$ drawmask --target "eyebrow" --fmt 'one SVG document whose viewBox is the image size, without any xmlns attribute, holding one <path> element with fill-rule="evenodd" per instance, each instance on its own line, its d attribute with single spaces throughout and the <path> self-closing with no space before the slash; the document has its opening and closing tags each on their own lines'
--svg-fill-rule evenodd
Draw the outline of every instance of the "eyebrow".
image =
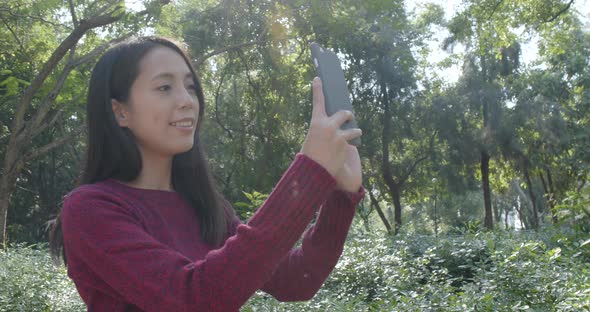
<svg viewBox="0 0 590 312">
<path fill-rule="evenodd" d="M 158 74 L 152 78 L 152 81 L 157 79 L 164 78 L 174 78 L 175 76 L 174 74 L 167 72 L 162 73 Z M 186 74 L 184 78 L 191 78 L 192 80 L 192 72 L 191 74 L 190 72 Z"/>
</svg>

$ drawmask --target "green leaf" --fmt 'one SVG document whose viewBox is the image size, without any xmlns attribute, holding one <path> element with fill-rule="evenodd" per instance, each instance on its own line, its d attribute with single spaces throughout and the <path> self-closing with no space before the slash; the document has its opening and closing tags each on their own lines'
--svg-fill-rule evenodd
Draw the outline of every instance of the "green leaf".
<svg viewBox="0 0 590 312">
<path fill-rule="evenodd" d="M 112 17 L 116 17 L 120 15 L 125 13 L 126 12 L 126 8 L 124 3 L 120 4 L 118 4 L 115 9 L 111 14 Z"/>
<path fill-rule="evenodd" d="M 236 202 L 235 204 L 234 202 L 234 207 L 238 208 L 242 208 L 246 209 L 250 208 L 251 205 L 247 203 L 243 202 Z"/>
<path fill-rule="evenodd" d="M 17 78 L 13 76 L 7 77 L 4 81 L 0 82 L 0 86 L 5 86 L 6 90 L 6 95 L 9 96 L 18 94 L 18 88 L 19 84 Z"/>
<path fill-rule="evenodd" d="M 554 260 L 560 257 L 561 255 L 561 248 L 558 247 L 549 251 L 550 259 L 550 260 Z"/>
<path fill-rule="evenodd" d="M 250 202 L 253 202 L 255 199 L 253 195 L 249 193 L 243 191 L 242 193 L 247 197 Z"/>
</svg>

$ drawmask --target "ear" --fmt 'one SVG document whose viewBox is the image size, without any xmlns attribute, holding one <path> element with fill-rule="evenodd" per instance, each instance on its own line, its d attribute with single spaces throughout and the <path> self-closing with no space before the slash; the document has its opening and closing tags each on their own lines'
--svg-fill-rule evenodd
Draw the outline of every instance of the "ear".
<svg viewBox="0 0 590 312">
<path fill-rule="evenodd" d="M 128 115 L 129 115 L 125 105 L 115 99 L 111 99 L 111 104 L 113 112 L 118 123 L 120 127 L 128 127 Z"/>
</svg>

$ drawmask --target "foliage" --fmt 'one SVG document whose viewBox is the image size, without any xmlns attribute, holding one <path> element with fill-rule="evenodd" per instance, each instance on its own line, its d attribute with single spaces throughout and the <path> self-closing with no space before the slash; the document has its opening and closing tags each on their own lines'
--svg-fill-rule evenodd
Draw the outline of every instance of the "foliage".
<svg viewBox="0 0 590 312">
<path fill-rule="evenodd" d="M 299 149 L 305 135 L 311 112 L 310 82 L 315 73 L 309 55 L 309 43 L 314 40 L 340 53 L 359 125 L 363 130 L 363 143 L 360 149 L 366 188 L 373 190 L 386 213 L 384 219 L 407 233 L 447 232 L 462 229 L 475 219 L 484 219 L 483 207 L 490 199 L 482 195 L 481 151 L 489 154 L 489 181 L 496 224 L 514 215 L 526 228 L 549 222 L 551 211 L 587 183 L 590 159 L 589 134 L 589 34 L 566 0 L 528 1 L 466 0 L 447 21 L 444 8 L 433 4 L 419 5 L 414 12 L 407 12 L 409 2 L 373 0 L 369 1 L 271 1 L 181 0 L 160 6 L 169 1 L 135 1 L 150 12 L 145 20 L 120 1 L 74 2 L 73 12 L 66 1 L 8 1 L 0 5 L 0 51 L 0 123 L 0 157 L 7 159 L 18 102 L 52 52 L 78 23 L 107 8 L 122 20 L 104 27 L 89 30 L 76 46 L 74 56 L 85 56 L 106 41 L 130 34 L 155 33 L 173 37 L 185 43 L 202 78 L 207 101 L 202 137 L 219 189 L 235 206 L 244 220 L 261 204 L 252 202 L 243 191 L 257 190 L 269 193 Z M 95 55 L 70 71 L 40 126 L 48 126 L 30 141 L 15 145 L 32 152 L 63 138 L 70 138 L 50 152 L 30 160 L 15 154 L 22 167 L 10 192 L 10 205 L 7 229 L 10 241 L 35 243 L 46 239 L 45 224 L 59 210 L 61 198 L 74 186 L 83 157 L 84 137 L 76 134 L 84 124 L 84 95 Z M 58 81 L 67 64 L 66 56 L 54 69 L 33 98 L 23 120 L 31 120 Z M 463 63 L 457 83 L 435 74 L 440 65 L 429 61 L 436 53 L 452 52 L 445 64 Z M 539 55 L 529 67 L 522 61 L 521 48 L 531 37 L 538 37 Z M 578 206 L 567 204 L 558 209 L 563 216 L 579 215 Z M 427 43 L 441 36 L 449 35 L 443 51 Z M 0 169 L 1 177 L 8 177 L 4 164 Z M 371 205 L 365 217 L 378 211 Z M 450 48 L 464 44 L 465 50 Z M 574 218 L 564 219 L 573 226 Z"/>
<path fill-rule="evenodd" d="M 260 292 L 248 302 L 244 311 L 408 311 L 425 310 L 458 311 L 507 311 L 522 310 L 545 311 L 578 311 L 590 308 L 590 268 L 587 255 L 582 257 L 581 248 L 590 249 L 579 244 L 571 233 L 549 230 L 541 233 L 514 233 L 508 232 L 484 233 L 462 236 L 447 236 L 439 239 L 429 236 L 409 236 L 392 240 L 372 235 L 353 236 L 348 242 L 341 260 L 321 290 L 311 301 L 303 303 L 279 303 Z"/>
<path fill-rule="evenodd" d="M 408 311 L 425 310 L 458 311 L 582 311 L 590 308 L 590 236 L 563 229 L 548 228 L 540 232 L 513 232 L 503 231 L 439 237 L 418 235 L 393 237 L 370 234 L 351 233 L 339 263 L 317 295 L 309 302 L 281 303 L 259 291 L 247 302 L 241 311 Z M 55 268 L 51 262 L 45 246 L 30 246 L 16 245 L 0 253 L 0 311 L 83 311 L 84 307 L 63 268 Z"/>
<path fill-rule="evenodd" d="M 555 207 L 557 213 L 562 222 L 566 222 L 573 225 L 576 230 L 585 232 L 586 233 L 590 233 L 590 187 L 585 187 L 579 192 L 568 192 L 566 197 L 563 201 L 563 203 Z"/>
<path fill-rule="evenodd" d="M 33 245 L 29 246 L 19 245 L 14 245 L 0 251 L 0 312 L 24 311 L 41 311 L 45 312 L 58 311 L 68 312 L 81 311 L 85 308 L 72 282 L 67 276 L 64 267 L 56 268 L 51 260 L 45 245 Z"/>
<path fill-rule="evenodd" d="M 248 202 L 236 202 L 233 206 L 239 216 L 241 220 L 246 220 L 250 218 L 253 214 L 264 202 L 269 195 L 270 194 L 263 194 L 256 191 L 251 192 L 253 193 L 242 192 L 248 200 Z"/>
<path fill-rule="evenodd" d="M 307 51 L 312 40 L 338 52 L 342 59 L 358 121 L 364 133 L 361 151 L 366 187 L 372 189 L 391 224 L 403 206 L 403 225 L 399 238 L 384 238 L 375 234 L 351 235 L 338 266 L 313 301 L 302 303 L 280 303 L 258 292 L 243 309 L 247 311 L 382 311 L 444 310 L 448 311 L 545 310 L 573 311 L 590 309 L 590 246 L 589 189 L 590 155 L 590 36 L 565 0 L 527 1 L 467 0 L 448 22 L 441 7 L 426 4 L 416 15 L 408 15 L 403 1 L 320 1 L 316 0 L 272 1 L 181 0 L 161 8 L 155 0 L 146 4 L 156 18 L 143 22 L 113 0 L 113 14 L 126 14 L 119 23 L 88 32 L 76 47 L 76 55 L 85 55 L 106 41 L 130 33 L 140 34 L 152 31 L 185 41 L 204 84 L 207 102 L 202 137 L 220 189 L 234 205 L 242 220 L 247 220 L 262 203 L 298 151 L 306 132 L 311 110 L 310 82 L 315 73 Z M 8 1 L 0 6 L 3 27 L 0 32 L 0 154 L 4 159 L 18 100 L 52 52 L 74 26 L 68 15 L 67 1 Z M 83 137 L 72 137 L 67 143 L 40 157 L 24 163 L 11 195 L 7 232 L 11 241 L 33 243 L 45 239 L 45 222 L 56 214 L 62 197 L 74 186 L 84 148 Z M 14 245 L 0 253 L 0 311 L 59 311 L 83 309 L 64 271 L 52 268 L 43 246 L 29 247 Z M 59 116 L 42 132 L 24 146 L 32 151 L 77 131 L 84 122 L 84 95 L 91 67 L 90 63 L 72 69 L 56 97 L 49 116 Z M 481 233 L 484 212 L 480 170 L 482 151 L 490 155 L 489 175 L 496 225 L 505 217 L 505 228 L 513 227 L 506 216 L 515 216 L 526 229 L 540 219 L 540 233 Z M 466 51 L 452 54 L 442 65 L 464 60 L 457 83 L 425 74 L 438 68 L 427 59 L 432 56 L 424 41 L 434 38 L 434 27 L 447 27 L 450 37 L 443 43 L 446 51 L 462 42 Z M 57 82 L 65 64 L 59 63 L 32 101 L 25 119 L 29 120 Z M 522 63 L 521 48 L 531 36 L 539 36 L 539 56 L 529 67 Z M 91 17 L 99 7 L 82 1 L 73 8 L 79 17 Z M 363 218 L 377 220 L 373 206 L 362 208 Z M 555 211 L 561 227 L 544 228 Z M 462 236 L 419 236 L 435 232 Z"/>
<path fill-rule="evenodd" d="M 100 0 L 91 2 L 59 1 L 2 1 L 0 8 L 0 21 L 3 26 L 0 31 L 0 103 L 0 157 L 3 161 L 0 167 L 0 245 L 7 241 L 6 230 L 10 226 L 9 233 L 14 239 L 38 241 L 43 238 L 39 225 L 46 222 L 49 214 L 55 214 L 64 190 L 63 185 L 36 184 L 35 178 L 42 175 L 56 175 L 65 182 L 67 176 L 75 176 L 77 169 L 72 158 L 67 159 L 66 171 L 56 165 L 56 161 L 50 165 L 42 158 L 56 149 L 67 150 L 64 145 L 76 145 L 81 140 L 78 136 L 84 125 L 84 119 L 80 114 L 92 63 L 106 48 L 145 27 L 149 27 L 166 1 L 145 1 L 146 10 L 141 12 L 128 11 L 123 1 Z M 35 227 L 32 235 L 23 234 L 23 229 L 31 226 Z M 8 227 L 7 217 L 11 219 Z"/>
</svg>

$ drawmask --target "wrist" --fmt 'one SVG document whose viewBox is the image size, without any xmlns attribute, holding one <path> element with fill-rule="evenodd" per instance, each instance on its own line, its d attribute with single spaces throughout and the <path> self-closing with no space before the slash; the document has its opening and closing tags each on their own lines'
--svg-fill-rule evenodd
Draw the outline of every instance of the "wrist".
<svg viewBox="0 0 590 312">
<path fill-rule="evenodd" d="M 339 183 L 337 185 L 337 190 L 348 193 L 358 193 L 361 189 L 361 185 L 346 186 Z"/>
<path fill-rule="evenodd" d="M 366 191 L 362 185 L 353 191 L 350 191 L 344 190 L 337 188 L 334 192 L 334 194 L 340 194 L 340 196 L 343 196 L 347 198 L 355 205 L 363 199 L 365 195 Z"/>
</svg>

